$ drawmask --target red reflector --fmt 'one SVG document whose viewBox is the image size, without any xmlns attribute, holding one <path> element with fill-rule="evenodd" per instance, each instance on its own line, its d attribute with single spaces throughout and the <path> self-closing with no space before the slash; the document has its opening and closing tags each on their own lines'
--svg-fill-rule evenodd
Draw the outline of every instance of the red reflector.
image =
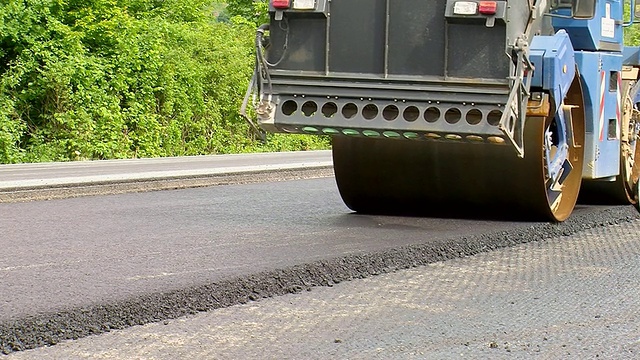
<svg viewBox="0 0 640 360">
<path fill-rule="evenodd" d="M 497 2 L 495 1 L 480 1 L 479 4 L 479 13 L 487 15 L 492 15 L 496 13 L 497 9 Z"/>
<path fill-rule="evenodd" d="M 290 6 L 290 0 L 272 0 L 272 2 L 271 3 L 274 8 L 279 9 L 288 9 Z"/>
</svg>

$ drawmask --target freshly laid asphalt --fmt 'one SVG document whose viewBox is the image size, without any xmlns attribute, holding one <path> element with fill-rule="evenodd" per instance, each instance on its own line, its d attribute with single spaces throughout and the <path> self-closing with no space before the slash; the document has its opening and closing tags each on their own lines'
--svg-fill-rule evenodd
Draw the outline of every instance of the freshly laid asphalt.
<svg viewBox="0 0 640 360">
<path fill-rule="evenodd" d="M 537 223 L 500 220 L 445 219 L 356 215 L 342 205 L 333 178 L 315 179 L 73 198 L 67 199 L 0 204 L 0 354 L 56 343 L 61 341 L 238 304 L 266 297 L 297 292 L 309 288 L 475 254 L 516 244 L 572 234 L 577 231 L 633 221 L 640 218 L 632 207 L 579 206 L 569 220 L 561 224 Z"/>
<path fill-rule="evenodd" d="M 185 317 L 130 328 L 9 355 L 12 360 L 73 360 L 276 359 L 376 359 L 385 360 L 506 359 L 601 359 L 632 360 L 640 358 L 640 268 L 640 220 L 611 226 L 588 229 L 574 234 L 514 246 L 472 256 L 313 289 Z"/>
</svg>

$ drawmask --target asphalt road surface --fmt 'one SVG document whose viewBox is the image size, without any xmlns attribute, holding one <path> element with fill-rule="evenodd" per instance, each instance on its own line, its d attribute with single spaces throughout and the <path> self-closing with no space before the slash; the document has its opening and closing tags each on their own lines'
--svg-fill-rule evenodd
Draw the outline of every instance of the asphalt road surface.
<svg viewBox="0 0 640 360">
<path fill-rule="evenodd" d="M 330 151 L 308 151 L 304 152 L 263 153 L 199 156 L 156 158 L 69 162 L 35 163 L 0 165 L 0 190 L 13 190 L 43 187 L 50 188 L 57 186 L 131 181 L 176 178 L 187 178 L 247 172 L 283 171 L 292 169 L 328 167 L 332 164 Z"/>
<path fill-rule="evenodd" d="M 331 151 L 295 152 L 243 154 L 137 159 L 49 163 L 35 163 L 0 165 L 0 203 L 55 199 L 85 196 L 199 187 L 229 184 L 252 183 L 269 181 L 332 176 Z"/>
<path fill-rule="evenodd" d="M 294 295 L 288 295 L 212 311 L 175 320 L 139 326 L 43 348 L 13 354 L 10 359 L 345 359 L 638 359 L 640 355 L 640 262 L 639 220 L 629 223 L 592 229 L 569 236 L 550 239 L 360 280 L 355 280 Z"/>
<path fill-rule="evenodd" d="M 638 213 L 631 207 L 580 206 L 569 220 L 561 224 L 535 223 L 500 220 L 438 219 L 355 215 L 342 205 L 332 178 L 315 179 L 200 188 L 0 204 L 0 353 L 7 353 L 110 332 L 99 337 L 12 355 L 54 357 L 59 355 L 37 351 L 56 351 L 104 338 L 159 325 L 129 328 L 140 324 L 194 324 L 194 331 L 205 326 L 195 320 L 210 316 L 237 316 L 239 324 L 263 310 L 264 328 L 296 326 L 288 310 L 277 310 L 281 303 L 300 299 L 299 307 L 308 304 L 309 321 L 299 315 L 302 325 L 317 320 L 317 331 L 330 331 L 321 321 L 321 304 L 341 306 L 340 299 L 360 301 L 360 306 L 375 309 L 376 299 L 385 298 L 391 301 L 367 318 L 389 319 L 397 301 L 420 309 L 425 289 L 438 289 L 443 283 L 422 283 L 412 277 L 433 281 L 444 274 L 456 274 L 455 266 L 481 269 L 487 266 L 482 257 L 512 251 L 508 249 L 459 260 L 452 260 L 533 241 L 543 245 L 586 236 L 584 231 L 601 232 L 602 240 L 628 241 L 627 251 L 604 252 L 613 259 L 595 256 L 586 259 L 631 265 L 610 270 L 633 279 L 636 273 L 621 274 L 637 260 Z M 164 350 L 167 358 L 263 358 L 331 356 L 368 358 L 373 348 L 401 345 L 393 341 L 385 343 L 386 326 L 357 319 L 359 312 L 341 311 L 347 330 L 360 322 L 368 333 L 354 337 L 365 342 L 347 342 L 337 329 L 330 337 L 336 337 L 326 350 L 313 342 L 295 343 L 269 354 L 260 350 L 279 342 L 257 334 L 256 347 L 233 347 L 234 338 L 242 344 L 242 333 L 218 339 L 230 347 L 216 347 L 220 353 L 190 354 L 180 347 L 162 349 L 163 344 L 150 345 L 160 352 L 144 354 L 143 350 L 116 345 L 108 352 L 109 344 L 91 354 L 77 349 L 58 358 L 95 358 L 104 353 L 114 358 L 160 358 Z M 603 281 L 601 295 L 609 304 L 618 304 L 621 298 L 637 298 L 637 286 L 621 287 L 619 282 Z M 429 293 L 458 299 L 458 310 L 493 303 L 486 299 L 477 304 L 464 288 L 450 287 L 451 293 L 438 291 Z M 579 290 L 564 289 L 564 285 L 584 285 L 574 280 L 560 284 L 540 284 L 539 292 L 580 301 Z M 438 354 L 433 348 L 417 346 L 396 348 L 398 358 L 410 355 Z M 495 286 L 477 279 L 470 281 L 492 299 L 501 298 Z M 408 280 L 407 290 L 416 282 L 418 294 L 395 297 L 395 286 Z M 503 293 L 513 288 L 515 300 L 526 298 L 508 278 L 503 278 Z M 516 341 L 496 337 L 489 348 L 505 348 Z M 534 251 L 528 267 L 540 269 L 544 257 Z M 500 322 L 506 327 L 522 323 L 517 316 L 504 316 Z M 466 332 L 466 323 L 452 323 L 452 332 Z M 534 314 L 557 305 L 544 300 Z M 516 262 L 514 271 L 526 273 L 527 265 Z M 295 337 L 285 331 L 276 338 L 294 341 Z M 579 256 L 586 251 L 578 246 L 567 253 Z M 419 268 L 376 277 L 371 276 L 419 266 Z M 176 340 L 187 345 L 200 337 L 196 333 L 188 340 Z M 377 296 L 361 296 L 370 285 Z M 266 322 L 273 316 L 281 320 L 280 326 Z M 465 315 L 442 312 L 442 319 Z M 480 350 L 487 340 L 476 333 Z M 479 330 L 488 318 L 480 318 L 475 322 Z M 271 296 L 299 293 L 303 293 L 253 302 Z M 327 300 L 313 300 L 314 294 L 325 294 Z M 148 336 L 169 343 L 162 334 Z M 614 346 L 633 348 L 621 340 Z M 439 337 L 432 337 L 432 344 L 440 344 Z M 382 350 L 381 359 L 393 355 Z M 213 335 L 202 334 L 203 343 Z M 621 305 L 616 311 L 624 312 L 628 309 Z M 438 318 L 424 318 L 426 324 Z M 555 278 L 551 272 L 542 279 Z M 331 289 L 318 287 L 339 284 Z"/>
</svg>

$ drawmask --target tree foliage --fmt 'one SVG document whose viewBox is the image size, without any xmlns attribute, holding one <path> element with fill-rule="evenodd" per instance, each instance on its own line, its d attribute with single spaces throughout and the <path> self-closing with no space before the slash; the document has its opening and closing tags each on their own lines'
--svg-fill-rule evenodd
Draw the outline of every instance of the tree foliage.
<svg viewBox="0 0 640 360">
<path fill-rule="evenodd" d="M 640 31 L 639 26 L 637 23 L 630 26 L 624 28 L 624 42 L 626 46 L 636 46 L 640 45 Z M 631 20 L 638 21 L 639 18 L 631 19 L 630 5 L 629 1 L 625 0 L 624 5 L 624 21 L 626 22 Z"/>
<path fill-rule="evenodd" d="M 266 146 L 252 141 L 248 128 L 236 113 L 252 70 L 254 27 L 239 22 L 226 24 L 215 22 L 209 0 L 8 0 L 0 4 L 0 163 L 166 156 L 322 147 L 327 145 L 317 139 L 305 138 L 277 140 Z"/>
<path fill-rule="evenodd" d="M 268 22 L 268 12 L 267 14 L 268 4 L 266 0 L 227 0 L 227 6 L 226 10 L 230 16 L 238 16 L 248 20 L 258 25 Z"/>
</svg>

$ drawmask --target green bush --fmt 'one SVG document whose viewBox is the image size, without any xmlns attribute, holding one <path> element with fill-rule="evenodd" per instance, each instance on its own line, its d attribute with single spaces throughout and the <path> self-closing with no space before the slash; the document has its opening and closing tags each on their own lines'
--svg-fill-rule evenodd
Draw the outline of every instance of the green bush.
<svg viewBox="0 0 640 360">
<path fill-rule="evenodd" d="M 636 46 L 640 45 L 640 32 L 638 31 L 638 27 L 637 23 L 627 27 L 623 27 L 624 35 L 624 44 L 627 46 Z M 627 0 L 624 3 L 624 14 L 623 18 L 625 22 L 631 20 L 638 21 L 635 19 L 631 19 L 630 8 L 630 4 Z"/>
<path fill-rule="evenodd" d="M 238 115 L 238 108 L 252 70 L 254 25 L 250 22 L 220 23 L 214 20 L 209 0 L 9 0 L 0 7 L 0 163 L 188 155 L 253 151 L 310 149 L 327 147 L 327 141 L 323 138 L 270 136 L 276 140 L 264 145 L 253 140 L 248 127 Z"/>
<path fill-rule="evenodd" d="M 230 16 L 238 16 L 257 25 L 263 24 L 268 22 L 268 12 L 267 14 L 268 4 L 267 0 L 227 0 L 226 3 L 227 4 L 226 11 Z"/>
</svg>

